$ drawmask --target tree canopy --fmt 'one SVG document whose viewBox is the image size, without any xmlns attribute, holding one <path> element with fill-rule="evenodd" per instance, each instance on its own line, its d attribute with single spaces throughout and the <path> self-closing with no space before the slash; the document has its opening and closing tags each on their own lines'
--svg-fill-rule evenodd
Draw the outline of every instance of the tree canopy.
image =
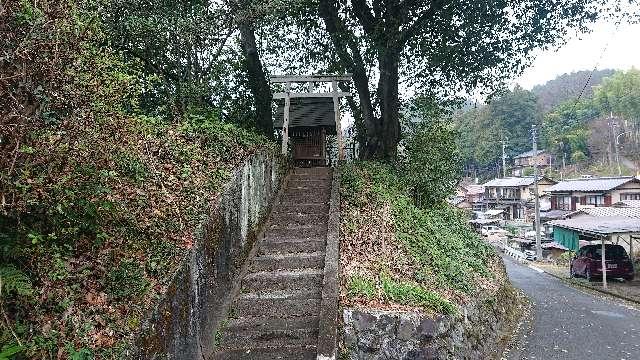
<svg viewBox="0 0 640 360">
<path fill-rule="evenodd" d="M 364 157 L 394 157 L 400 136 L 399 111 L 402 100 L 398 86 L 412 87 L 418 91 L 442 97 L 452 96 L 461 91 L 470 91 L 481 86 L 489 91 L 511 76 L 520 72 L 527 63 L 528 56 L 534 49 L 551 47 L 562 42 L 569 29 L 585 30 L 587 24 L 610 12 L 611 7 L 603 6 L 597 1 L 564 1 L 550 7 L 547 1 L 531 0 L 512 2 L 490 0 L 482 1 L 352 1 L 345 4 L 328 0 L 318 0 L 318 12 L 331 41 L 338 66 L 352 73 L 359 103 L 357 110 L 353 109 L 358 118 L 361 145 Z"/>
</svg>

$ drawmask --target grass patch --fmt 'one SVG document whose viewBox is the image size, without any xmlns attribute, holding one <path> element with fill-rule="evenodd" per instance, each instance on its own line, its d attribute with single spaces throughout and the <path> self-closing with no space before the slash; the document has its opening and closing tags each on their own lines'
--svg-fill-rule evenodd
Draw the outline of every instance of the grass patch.
<svg viewBox="0 0 640 360">
<path fill-rule="evenodd" d="M 416 206 L 411 195 L 407 193 L 402 174 L 391 165 L 378 162 L 358 162 L 344 165 L 341 172 L 342 226 L 343 237 L 342 256 L 347 261 L 342 265 L 347 273 L 343 275 L 349 280 L 343 285 L 349 298 L 371 299 L 377 295 L 384 301 L 405 305 L 418 306 L 449 314 L 455 312 L 456 306 L 446 299 L 452 296 L 457 299 L 473 297 L 479 289 L 479 278 L 490 279 L 494 276 L 489 268 L 489 263 L 496 255 L 494 250 L 487 244 L 468 226 L 466 214 L 445 204 L 435 204 L 428 208 Z M 385 219 L 369 219 L 374 211 L 384 207 L 390 208 L 391 218 L 387 223 L 381 224 Z M 389 259 L 389 249 L 403 254 L 401 258 Z M 390 238 L 378 240 L 385 231 L 392 233 Z M 373 274 L 378 280 L 363 277 L 355 274 Z M 398 260 L 407 262 L 398 267 Z"/>
<path fill-rule="evenodd" d="M 384 297 L 390 301 L 404 305 L 417 306 L 427 309 L 432 309 L 444 314 L 452 314 L 456 313 L 456 307 L 436 293 L 429 291 L 418 285 L 402 281 L 395 281 L 388 277 L 383 276 L 381 281 Z"/>
<path fill-rule="evenodd" d="M 376 294 L 376 286 L 375 281 L 359 275 L 354 275 L 349 279 L 347 292 L 350 297 L 362 297 L 370 300 L 374 298 Z"/>
</svg>

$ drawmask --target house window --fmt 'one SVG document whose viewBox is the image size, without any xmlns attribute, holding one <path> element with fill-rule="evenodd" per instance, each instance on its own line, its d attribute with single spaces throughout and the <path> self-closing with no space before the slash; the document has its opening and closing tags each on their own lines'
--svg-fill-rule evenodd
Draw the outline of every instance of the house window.
<svg viewBox="0 0 640 360">
<path fill-rule="evenodd" d="M 600 195 L 591 195 L 586 197 L 586 203 L 587 205 L 602 206 L 604 205 L 604 196 Z"/>
<path fill-rule="evenodd" d="M 619 196 L 622 201 L 627 200 L 640 200 L 640 193 L 623 193 Z"/>
<path fill-rule="evenodd" d="M 556 199 L 556 203 L 557 209 L 564 210 L 571 210 L 571 196 L 558 196 Z"/>
</svg>

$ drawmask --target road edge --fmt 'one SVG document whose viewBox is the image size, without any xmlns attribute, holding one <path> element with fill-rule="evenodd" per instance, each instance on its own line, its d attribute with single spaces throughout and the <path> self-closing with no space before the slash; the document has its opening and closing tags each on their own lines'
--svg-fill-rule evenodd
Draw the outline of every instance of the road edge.
<svg viewBox="0 0 640 360">
<path fill-rule="evenodd" d="M 535 269 L 539 269 L 544 273 L 549 275 L 561 281 L 566 284 L 571 285 L 576 285 L 582 288 L 594 291 L 617 298 L 639 305 L 640 305 L 640 301 L 623 295 L 620 295 L 604 289 L 601 289 L 584 284 L 578 281 L 574 280 L 570 278 L 565 278 L 540 268 L 535 267 Z M 533 265 L 528 266 L 531 268 Z"/>
</svg>

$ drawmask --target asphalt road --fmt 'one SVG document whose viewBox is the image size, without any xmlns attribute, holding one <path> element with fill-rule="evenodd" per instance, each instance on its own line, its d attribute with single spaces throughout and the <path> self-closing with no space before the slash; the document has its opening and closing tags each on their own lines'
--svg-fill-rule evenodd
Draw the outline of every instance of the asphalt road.
<svg viewBox="0 0 640 360">
<path fill-rule="evenodd" d="M 603 359 L 634 360 L 640 359 L 640 311 L 618 301 L 603 296 L 587 293 L 574 288 L 547 274 L 537 272 L 525 265 L 518 264 L 509 257 L 505 257 L 505 262 L 509 276 L 513 285 L 523 290 L 533 302 L 533 313 L 524 325 L 517 345 L 507 353 L 507 359 L 528 359 L 599 360 Z"/>
</svg>

